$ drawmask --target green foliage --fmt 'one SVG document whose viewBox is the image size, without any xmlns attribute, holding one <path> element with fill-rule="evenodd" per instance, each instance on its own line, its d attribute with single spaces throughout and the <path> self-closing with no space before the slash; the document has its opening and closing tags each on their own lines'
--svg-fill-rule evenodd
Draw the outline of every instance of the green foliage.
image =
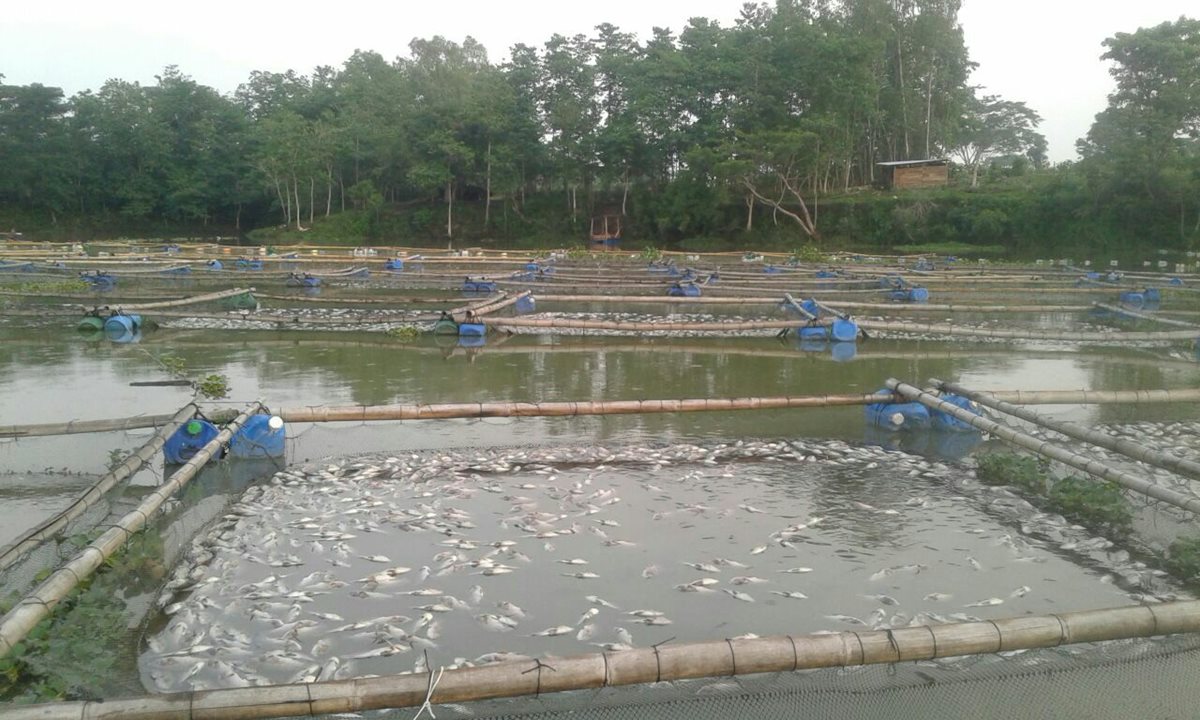
<svg viewBox="0 0 1200 720">
<path fill-rule="evenodd" d="M 1010 485 L 1030 494 L 1039 495 L 1045 492 L 1048 484 L 1048 478 L 1045 466 L 1035 457 L 1010 453 L 990 453 L 978 458 L 976 474 L 980 481 L 990 485 Z"/>
<path fill-rule="evenodd" d="M 1062 515 L 1068 519 L 1096 530 L 1120 537 L 1132 531 L 1132 512 L 1119 486 L 1114 483 L 1093 481 L 1071 476 L 1057 481 L 1050 489 L 1047 496 L 1047 508 Z"/>
<path fill-rule="evenodd" d="M 1164 562 L 1166 569 L 1182 581 L 1192 583 L 1200 583 L 1200 536 L 1177 538 L 1170 546 Z"/>
<path fill-rule="evenodd" d="M 638 254 L 638 259 L 645 261 L 652 262 L 661 260 L 665 255 L 662 250 L 653 246 L 645 246 Z"/>
<path fill-rule="evenodd" d="M 791 259 L 794 263 L 822 263 L 828 261 L 828 255 L 815 245 L 811 243 L 792 250 Z"/>
<path fill-rule="evenodd" d="M 118 448 L 109 451 L 107 464 L 107 468 L 110 472 L 116 469 L 130 454 L 129 450 Z"/>
<path fill-rule="evenodd" d="M 28 295 L 42 295 L 73 294 L 85 292 L 89 289 L 89 284 L 79 279 L 70 279 L 72 280 L 31 282 L 22 282 L 0 286 L 2 290 Z"/>
<path fill-rule="evenodd" d="M 222 399 L 228 397 L 230 390 L 227 376 L 220 374 L 209 374 L 198 381 L 195 385 L 197 392 L 201 395 L 209 399 Z"/>
<path fill-rule="evenodd" d="M 181 378 L 186 377 L 186 362 L 183 358 L 170 354 L 164 354 L 157 357 L 158 362 L 171 374 Z"/>
<path fill-rule="evenodd" d="M 401 326 L 391 328 L 386 331 L 386 335 L 390 337 L 406 343 L 414 341 L 420 337 L 420 332 L 415 326 Z"/>
<path fill-rule="evenodd" d="M 116 664 L 129 662 L 128 623 L 123 598 L 128 594 L 151 592 L 166 574 L 161 536 L 157 532 L 147 531 L 136 535 L 92 576 L 84 580 L 76 590 L 53 609 L 50 617 L 40 623 L 6 656 L 0 659 L 0 702 L 32 703 L 71 699 L 97 699 L 106 695 L 105 679 L 112 677 Z M 0 611 L 6 610 L 16 599 L 0 602 Z M 79 545 L 86 544 L 87 538 L 78 538 Z"/>
</svg>

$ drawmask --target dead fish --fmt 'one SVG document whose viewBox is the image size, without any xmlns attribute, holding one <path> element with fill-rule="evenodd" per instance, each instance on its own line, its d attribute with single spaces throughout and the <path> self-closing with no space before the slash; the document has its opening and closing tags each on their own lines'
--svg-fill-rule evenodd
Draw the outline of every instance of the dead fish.
<svg viewBox="0 0 1200 720">
<path fill-rule="evenodd" d="M 766 512 L 754 507 L 747 504 L 739 504 L 738 508 L 753 514 L 762 514 Z"/>
<path fill-rule="evenodd" d="M 594 624 L 586 624 L 576 634 L 576 640 L 580 642 L 588 642 L 595 635 L 596 627 Z"/>
<path fill-rule="evenodd" d="M 723 592 L 740 601 L 747 602 L 755 602 L 753 597 L 746 593 L 723 588 Z"/>
<path fill-rule="evenodd" d="M 985 607 L 994 606 L 1002 604 L 1004 600 L 996 597 L 992 597 L 984 600 L 964 605 L 964 607 Z"/>
<path fill-rule="evenodd" d="M 739 576 L 731 579 L 730 582 L 735 585 L 756 584 L 769 582 L 768 580 L 752 576 Z"/>
<path fill-rule="evenodd" d="M 796 567 L 778 571 L 778 572 L 788 574 L 802 574 L 809 573 L 813 572 L 813 569 L 808 567 Z"/>
<path fill-rule="evenodd" d="M 361 555 L 360 558 L 373 562 L 386 564 L 392 561 L 386 556 L 382 555 L 370 555 L 372 556 Z"/>
<path fill-rule="evenodd" d="M 532 634 L 531 636 L 542 637 L 553 637 L 568 634 L 574 631 L 573 627 L 564 625 L 550 628 Z"/>
<path fill-rule="evenodd" d="M 891 606 L 899 605 L 899 601 L 889 595 L 883 594 L 877 595 L 864 595 L 865 598 L 878 602 L 884 605 Z"/>
<path fill-rule="evenodd" d="M 575 625 L 582 625 L 599 614 L 600 611 L 596 608 L 588 608 L 581 616 Z"/>
<path fill-rule="evenodd" d="M 659 567 L 656 565 L 650 565 L 642 570 L 641 576 L 646 579 L 652 578 L 658 575 L 659 571 Z"/>
<path fill-rule="evenodd" d="M 579 558 L 574 558 L 572 559 L 561 559 L 556 562 L 568 565 L 585 565 L 590 564 L 586 560 Z"/>
<path fill-rule="evenodd" d="M 505 601 L 506 602 L 497 603 L 497 606 L 505 615 L 520 618 L 525 618 L 525 612 L 518 606 L 513 603 Z"/>
<path fill-rule="evenodd" d="M 783 597 L 793 599 L 807 599 L 809 596 L 797 591 L 770 591 L 774 594 Z"/>
<path fill-rule="evenodd" d="M 721 569 L 715 565 L 704 563 L 699 563 L 683 562 L 683 564 L 701 572 L 714 573 L 720 573 Z"/>
<path fill-rule="evenodd" d="M 764 553 L 768 549 L 768 545 L 763 545 L 752 548 L 750 552 L 751 555 L 758 555 Z"/>
<path fill-rule="evenodd" d="M 824 616 L 828 619 L 852 625 L 866 625 L 867 623 L 856 617 L 838 614 Z"/>
<path fill-rule="evenodd" d="M 940 602 L 951 599 L 954 595 L 936 592 L 935 592 L 927 595 L 923 598 L 925 601 Z"/>
<path fill-rule="evenodd" d="M 559 573 L 565 577 L 570 577 L 578 579 L 597 579 L 601 576 L 592 572 L 577 572 L 575 573 Z"/>
<path fill-rule="evenodd" d="M 1031 587 L 1027 586 L 1021 586 L 1016 589 L 1010 593 L 1009 598 L 1018 598 L 1023 597 L 1031 591 Z"/>
<path fill-rule="evenodd" d="M 590 603 L 612 609 L 619 609 L 617 606 L 595 595 L 584 596 Z"/>
<path fill-rule="evenodd" d="M 654 610 L 642 609 L 630 611 L 625 614 L 629 615 L 644 618 L 661 617 L 665 615 L 663 612 Z"/>
</svg>

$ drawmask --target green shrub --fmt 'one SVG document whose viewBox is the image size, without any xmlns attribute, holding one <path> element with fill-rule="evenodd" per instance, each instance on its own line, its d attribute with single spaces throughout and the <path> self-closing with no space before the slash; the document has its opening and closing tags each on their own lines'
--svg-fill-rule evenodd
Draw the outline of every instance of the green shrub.
<svg viewBox="0 0 1200 720">
<path fill-rule="evenodd" d="M 1025 492 L 1040 495 L 1046 491 L 1048 480 L 1043 464 L 1034 457 L 1012 453 L 991 453 L 979 458 L 976 474 L 980 481 L 988 485 L 1011 485 Z"/>
<path fill-rule="evenodd" d="M 1170 546 L 1164 562 L 1166 569 L 1179 579 L 1185 582 L 1200 582 L 1200 536 L 1176 539 Z"/>
<path fill-rule="evenodd" d="M 1117 536 L 1127 535 L 1132 529 L 1132 512 L 1118 485 L 1114 483 L 1086 480 L 1072 475 L 1054 483 L 1047 495 L 1047 509 L 1060 514 L 1070 520 L 1095 530 Z"/>
<path fill-rule="evenodd" d="M 386 331 L 386 335 L 402 342 L 411 342 L 417 339 L 421 333 L 415 326 L 401 326 L 391 328 Z"/>
</svg>

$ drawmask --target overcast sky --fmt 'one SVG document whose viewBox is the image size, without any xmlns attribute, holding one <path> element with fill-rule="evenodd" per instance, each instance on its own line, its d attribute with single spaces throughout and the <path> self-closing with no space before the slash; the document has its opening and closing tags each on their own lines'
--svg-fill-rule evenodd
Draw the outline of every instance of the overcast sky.
<svg viewBox="0 0 1200 720">
<path fill-rule="evenodd" d="M 464 0 L 321 3 L 324 13 L 309 9 L 306 3 L 217 0 L 194 4 L 141 0 L 10 0 L 0 15 L 0 73 L 11 84 L 39 83 L 61 87 L 69 94 L 101 86 L 109 77 L 151 83 L 164 66 L 174 64 L 199 82 L 229 93 L 255 69 L 281 71 L 291 68 L 306 73 L 317 65 L 339 66 L 357 48 L 376 50 L 389 59 L 405 53 L 411 37 L 440 34 L 459 42 L 468 34 L 485 44 L 493 61 L 503 60 L 514 43 L 541 44 L 553 34 L 589 33 L 595 25 L 606 21 L 646 38 L 654 25 L 680 30 L 690 16 L 705 16 L 730 25 L 741 7 L 741 0 L 608 0 L 601 2 Z M 1111 85 L 1106 65 L 1099 60 L 1103 38 L 1185 16 L 1200 16 L 1198 0 L 965 0 L 960 17 L 972 59 L 980 65 L 972 79 L 988 93 L 1025 101 L 1041 115 L 1052 161 L 1075 158 L 1074 142 L 1086 133 L 1095 114 L 1104 108 Z"/>
</svg>

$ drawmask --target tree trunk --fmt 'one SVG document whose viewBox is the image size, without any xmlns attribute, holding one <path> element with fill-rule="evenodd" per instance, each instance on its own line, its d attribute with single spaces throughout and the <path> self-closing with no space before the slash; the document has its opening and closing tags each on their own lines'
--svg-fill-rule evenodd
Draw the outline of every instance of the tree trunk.
<svg viewBox="0 0 1200 720">
<path fill-rule="evenodd" d="M 627 200 L 630 188 L 629 173 L 629 169 L 627 165 L 624 174 L 624 185 L 621 208 L 621 215 L 624 216 L 627 214 Z"/>
<path fill-rule="evenodd" d="M 278 177 L 273 177 L 274 183 L 280 203 L 281 209 L 285 214 L 285 227 L 290 225 L 291 220 L 290 215 L 290 195 L 289 200 L 285 201 L 282 189 L 281 189 Z"/>
<path fill-rule="evenodd" d="M 452 219 L 453 197 L 453 180 L 448 180 L 445 191 L 447 203 L 447 236 L 452 239 Z"/>
<path fill-rule="evenodd" d="M 315 178 L 310 174 L 310 208 L 309 218 L 310 226 L 312 226 L 314 222 L 315 191 Z"/>
<path fill-rule="evenodd" d="M 748 233 L 752 232 L 753 222 L 753 215 L 755 203 L 755 196 L 751 193 L 745 200 L 748 209 L 745 230 Z"/>
<path fill-rule="evenodd" d="M 927 104 L 925 122 L 925 153 L 924 157 L 927 159 L 931 157 L 930 152 L 931 118 L 932 96 L 932 87 L 935 70 L 934 58 L 931 51 L 929 76 L 927 82 Z"/>
<path fill-rule="evenodd" d="M 491 156 L 491 151 L 492 145 L 490 139 L 487 146 L 486 182 L 485 183 L 485 221 L 484 226 L 486 230 L 490 223 L 491 179 L 491 169 L 492 165 Z"/>
<path fill-rule="evenodd" d="M 240 217 L 242 210 L 242 205 L 239 201 L 236 206 L 235 221 L 235 229 L 240 230 Z"/>
<path fill-rule="evenodd" d="M 897 48 L 898 78 L 899 89 L 901 105 L 903 140 L 905 154 L 904 159 L 910 159 L 909 132 L 907 116 L 907 109 L 906 96 L 904 84 L 904 70 L 903 65 L 902 42 L 899 30 L 895 29 Z"/>
<path fill-rule="evenodd" d="M 333 180 L 332 171 L 332 165 L 328 164 L 326 167 L 327 173 L 326 179 L 327 185 L 327 193 L 325 213 L 325 217 L 330 217 L 331 212 Z"/>
<path fill-rule="evenodd" d="M 295 175 L 292 176 L 292 187 L 294 196 L 295 218 L 296 228 L 299 232 L 305 230 L 301 224 L 301 207 L 298 186 L 298 181 Z"/>
<path fill-rule="evenodd" d="M 577 221 L 577 190 L 576 186 L 572 184 L 570 188 L 570 198 L 573 223 Z"/>
</svg>

